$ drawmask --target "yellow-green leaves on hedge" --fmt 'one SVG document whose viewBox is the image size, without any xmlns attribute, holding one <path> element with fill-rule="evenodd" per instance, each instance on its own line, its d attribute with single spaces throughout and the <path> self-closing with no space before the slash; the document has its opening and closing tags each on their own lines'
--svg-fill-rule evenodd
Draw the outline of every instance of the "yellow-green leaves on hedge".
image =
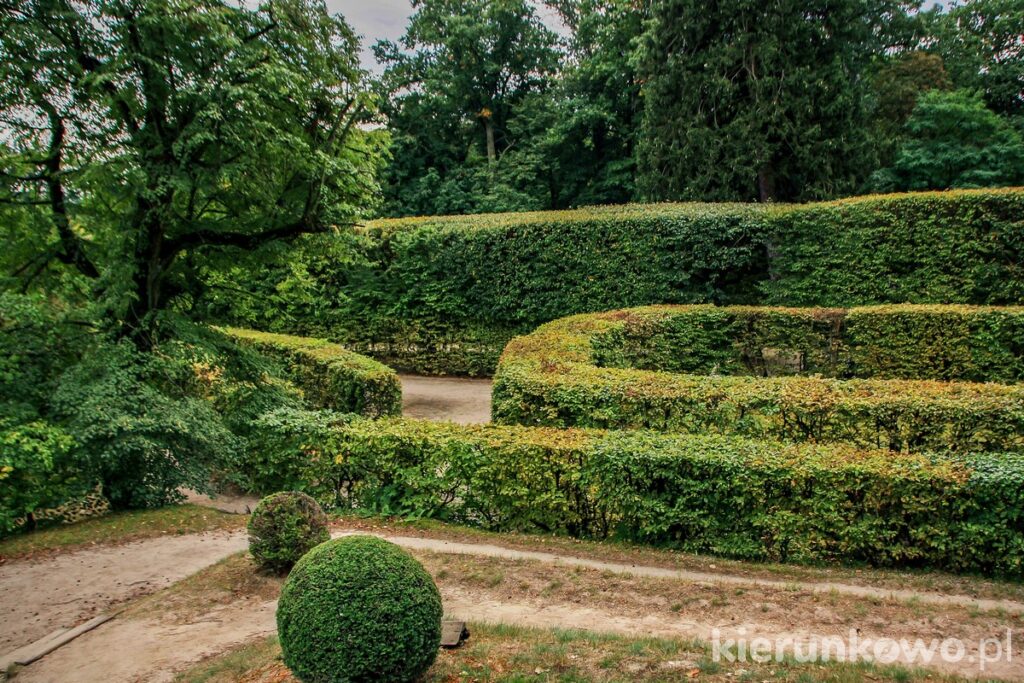
<svg viewBox="0 0 1024 683">
<path fill-rule="evenodd" d="M 239 342 L 250 345 L 284 364 L 291 380 L 303 391 L 310 404 L 322 408 L 361 414 L 372 417 L 401 414 L 401 386 L 397 374 L 384 364 L 324 340 L 234 328 L 224 328 L 224 332 Z"/>
<path fill-rule="evenodd" d="M 985 377 L 988 372 L 1002 379 L 1019 380 L 1022 358 L 1017 330 L 1024 313 L 1019 309 L 952 307 L 883 307 L 876 309 L 765 309 L 742 307 L 646 307 L 570 317 L 544 325 L 532 334 L 511 341 L 498 364 L 491 411 L 499 423 L 569 427 L 636 428 L 698 433 L 717 433 L 796 441 L 837 442 L 895 450 L 1024 451 L 1024 386 L 924 380 L 839 379 L 810 376 L 764 376 L 775 362 L 776 373 L 817 373 L 834 377 L 895 376 Z M 945 330 L 946 338 L 934 337 L 917 348 L 906 339 L 928 325 Z"/>
<path fill-rule="evenodd" d="M 465 426 L 398 419 L 362 420 L 319 432 L 314 445 L 299 423 L 287 439 L 313 450 L 306 472 L 308 490 L 327 504 L 412 516 L 432 517 L 494 529 L 554 532 L 584 537 L 615 537 L 750 560 L 862 563 L 897 567 L 926 567 L 1024 576 L 1024 456 L 1017 454 L 973 454 L 954 457 L 922 454 L 893 458 L 890 452 L 843 445 L 788 444 L 718 435 L 686 435 L 639 431 L 563 430 L 509 426 Z"/>
</svg>

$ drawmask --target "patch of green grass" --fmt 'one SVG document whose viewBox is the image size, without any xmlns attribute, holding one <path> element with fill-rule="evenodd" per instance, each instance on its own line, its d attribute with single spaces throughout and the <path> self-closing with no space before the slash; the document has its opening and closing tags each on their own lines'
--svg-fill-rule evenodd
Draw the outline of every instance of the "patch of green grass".
<svg viewBox="0 0 1024 683">
<path fill-rule="evenodd" d="M 273 635 L 259 641 L 246 644 L 221 655 L 209 659 L 180 674 L 174 679 L 174 683 L 235 683 L 246 673 L 254 668 L 270 663 L 279 658 L 281 654 L 277 636 Z"/>
<path fill-rule="evenodd" d="M 111 513 L 103 516 L 71 524 L 52 527 L 29 533 L 20 534 L 0 541 L 0 558 L 14 559 L 52 551 L 70 550 L 93 545 L 110 545 L 166 535 L 185 534 L 221 529 L 236 529 L 244 527 L 248 517 L 188 504 L 183 504 L 154 509 Z"/>
</svg>

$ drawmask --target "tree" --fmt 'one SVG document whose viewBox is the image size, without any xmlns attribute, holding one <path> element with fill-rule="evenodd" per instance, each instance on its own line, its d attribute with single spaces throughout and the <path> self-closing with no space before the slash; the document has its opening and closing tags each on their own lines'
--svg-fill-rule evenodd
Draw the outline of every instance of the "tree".
<svg viewBox="0 0 1024 683">
<path fill-rule="evenodd" d="M 187 316 L 202 291 L 197 273 L 244 261 L 240 256 L 305 237 L 327 238 L 366 209 L 373 196 L 378 142 L 358 127 L 371 103 L 362 86 L 351 28 L 312 0 L 276 0 L 256 8 L 215 0 L 111 0 L 99 3 L 58 0 L 0 0 L 0 233 L 8 242 L 0 257 L 4 288 L 24 292 L 0 294 L 0 440 L 13 447 L 0 488 L 33 485 L 34 491 L 0 510 L 0 534 L 34 506 L 59 503 L 98 486 L 116 507 L 154 506 L 180 498 L 182 486 L 208 491 L 213 475 L 238 471 L 237 461 L 253 441 L 251 415 L 270 406 L 299 406 L 301 400 L 267 378 L 274 370 Z"/>
<path fill-rule="evenodd" d="M 253 10 L 216 0 L 113 0 L 101 3 L 74 3 L 67 0 L 18 0 L 0 2 L 4 31 L 0 51 L 0 124 L 8 144 L 0 159 L 0 203 L 33 214 L 34 263 L 18 267 L 27 274 L 57 261 L 73 268 L 103 306 L 106 325 L 145 353 L 157 342 L 157 315 L 188 294 L 194 260 L 221 249 L 250 250 L 269 242 L 333 230 L 352 221 L 374 190 L 364 147 L 352 133 L 368 104 L 360 85 L 356 39 L 344 20 L 329 16 L 321 3 L 303 0 L 275 0 Z"/>
<path fill-rule="evenodd" d="M 854 190 L 870 170 L 870 144 L 865 124 L 863 72 L 889 39 L 885 27 L 901 12 L 898 4 L 886 1 L 842 0 L 838 2 L 782 0 L 766 3 L 759 0 L 666 0 L 656 3 L 639 54 L 645 111 L 639 151 L 641 192 L 650 199 L 745 200 L 801 200 L 839 195 Z"/>
<path fill-rule="evenodd" d="M 1004 186 L 1024 184 L 1024 138 L 1008 121 L 987 108 L 980 96 L 964 90 L 948 92 L 934 90 L 920 96 L 906 127 L 906 138 L 892 167 L 875 172 L 872 182 L 877 189 L 885 191 L 936 190 L 959 188 Z"/>
<path fill-rule="evenodd" d="M 944 67 L 941 56 L 918 50 L 894 54 L 880 61 L 871 77 L 871 99 L 872 137 L 881 164 L 887 166 L 893 163 L 900 144 L 904 137 L 905 125 L 912 113 L 920 95 L 931 90 L 951 90 L 952 82 Z"/>
<path fill-rule="evenodd" d="M 546 90 L 559 65 L 558 37 L 545 26 L 528 0 L 415 0 L 416 11 L 399 45 L 385 41 L 374 46 L 377 59 L 387 66 L 381 85 L 387 101 L 383 109 L 392 138 L 391 163 L 385 176 L 386 213 L 397 214 L 481 210 L 481 192 L 510 199 L 516 192 L 502 180 L 498 167 L 505 152 L 524 141 L 512 137 L 509 123 L 528 95 Z"/>
<path fill-rule="evenodd" d="M 545 208 L 558 209 L 572 206 L 629 202 L 635 194 L 635 147 L 641 118 L 640 83 L 632 58 L 650 3 L 645 0 L 565 0 L 556 4 L 565 24 L 570 30 L 568 63 L 552 89 L 534 97 L 529 106 L 525 106 L 512 124 L 525 132 L 520 136 L 532 157 L 530 164 L 545 181 L 541 185 L 545 200 Z"/>
<path fill-rule="evenodd" d="M 989 108 L 999 114 L 1016 116 L 1024 113 L 1024 5 L 1018 0 L 966 0 L 945 12 L 938 8 L 925 16 L 930 35 L 930 47 L 942 56 L 956 88 L 981 91 Z"/>
</svg>

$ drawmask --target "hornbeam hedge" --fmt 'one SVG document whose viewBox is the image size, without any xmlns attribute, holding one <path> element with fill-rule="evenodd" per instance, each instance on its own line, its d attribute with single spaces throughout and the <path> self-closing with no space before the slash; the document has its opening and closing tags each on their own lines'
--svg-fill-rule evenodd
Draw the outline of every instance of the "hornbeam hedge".
<svg viewBox="0 0 1024 683">
<path fill-rule="evenodd" d="M 303 281 L 292 307 L 286 289 L 271 281 L 248 284 L 256 296 L 221 295 L 215 286 L 205 304 L 212 318 L 248 326 L 278 325 L 280 330 L 328 337 L 394 365 L 432 373 L 491 374 L 502 349 L 512 336 L 529 332 L 542 323 L 568 315 L 650 304 L 714 303 L 719 304 L 846 306 L 895 303 L 949 303 L 1005 305 L 1024 304 L 1024 190 L 1020 188 L 860 197 L 835 202 L 798 205 L 669 204 L 587 208 L 572 211 L 382 220 L 356 233 L 336 238 L 345 256 L 305 264 L 311 282 Z M 318 298 L 316 307 L 305 307 L 300 300 L 312 287 Z"/>
<path fill-rule="evenodd" d="M 1024 454 L 908 455 L 894 459 L 890 452 L 843 445 L 788 444 L 718 435 L 683 435 L 652 432 L 458 425 L 398 419 L 370 420 L 345 418 L 334 423 L 279 420 L 273 447 L 287 455 L 278 459 L 303 462 L 306 488 L 326 505 L 438 518 L 501 530 L 557 532 L 582 537 L 613 537 L 748 560 L 864 563 L 876 566 L 926 567 L 1017 576 L 1024 574 Z"/>
<path fill-rule="evenodd" d="M 395 371 L 381 363 L 324 340 L 235 328 L 223 328 L 223 332 L 238 342 L 250 346 L 282 363 L 289 377 L 302 391 L 311 404 L 328 409 L 354 413 L 372 417 L 400 415 L 402 407 L 401 384 Z"/>
<path fill-rule="evenodd" d="M 1024 385 L 923 380 L 847 379 L 801 376 L 762 376 L 773 373 L 819 373 L 836 377 L 906 376 L 1020 379 L 1022 309 L 885 307 L 848 310 L 681 307 L 635 309 L 569 317 L 541 326 L 535 333 L 512 340 L 500 360 L 492 397 L 492 418 L 499 423 L 559 427 L 638 428 L 680 432 L 733 434 L 755 438 L 818 442 L 840 442 L 895 451 L 1024 451 Z M 907 340 L 924 328 L 942 329 L 942 334 L 917 346 Z"/>
</svg>

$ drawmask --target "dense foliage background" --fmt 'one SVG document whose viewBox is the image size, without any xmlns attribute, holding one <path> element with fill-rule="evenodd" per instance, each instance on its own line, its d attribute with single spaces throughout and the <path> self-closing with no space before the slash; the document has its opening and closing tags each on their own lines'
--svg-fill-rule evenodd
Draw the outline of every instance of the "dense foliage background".
<svg viewBox="0 0 1024 683">
<path fill-rule="evenodd" d="M 383 176 L 384 216 L 402 216 L 554 209 L 633 200 L 796 201 L 833 198 L 866 192 L 1000 186 L 1024 183 L 1022 130 L 1024 126 L 1024 9 L 1014 0 L 975 0 L 927 9 L 906 0 L 852 0 L 760 2 L 748 0 L 550 0 L 566 30 L 556 35 L 540 19 L 539 4 L 521 0 L 417 0 L 411 22 L 400 44 L 378 43 L 375 53 L 386 69 L 379 83 L 390 158 Z"/>
</svg>

